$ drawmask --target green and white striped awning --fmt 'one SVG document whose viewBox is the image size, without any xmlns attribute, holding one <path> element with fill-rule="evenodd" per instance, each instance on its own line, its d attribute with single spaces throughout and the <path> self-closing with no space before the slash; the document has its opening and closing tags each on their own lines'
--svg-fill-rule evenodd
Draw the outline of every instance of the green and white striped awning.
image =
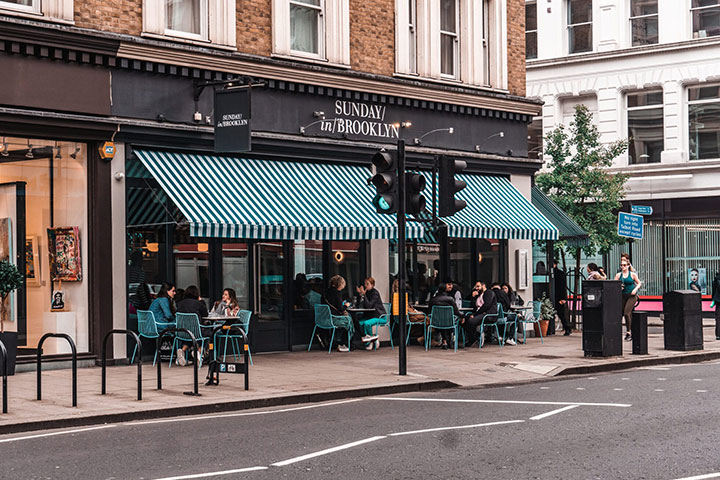
<svg viewBox="0 0 720 480">
<path fill-rule="evenodd" d="M 558 229 L 527 199 L 517 190 L 507 178 L 502 177 L 465 174 L 460 174 L 455 177 L 467 183 L 467 187 L 459 192 L 455 197 L 467 201 L 467 207 L 450 217 L 440 219 L 448 226 L 448 236 L 452 238 L 517 239 L 542 240 L 554 240 L 558 238 Z M 426 199 L 431 199 L 431 179 L 428 173 L 425 192 Z"/>
<path fill-rule="evenodd" d="M 317 164 L 144 150 L 134 150 L 137 156 L 177 206 L 188 221 L 192 236 L 232 238 L 287 240 L 299 239 L 314 240 L 359 240 L 397 237 L 396 216 L 378 214 L 372 204 L 375 190 L 366 184 L 370 173 L 369 168 L 331 164 Z M 414 238 L 424 235 L 423 225 L 408 223 L 406 236 Z"/>
</svg>

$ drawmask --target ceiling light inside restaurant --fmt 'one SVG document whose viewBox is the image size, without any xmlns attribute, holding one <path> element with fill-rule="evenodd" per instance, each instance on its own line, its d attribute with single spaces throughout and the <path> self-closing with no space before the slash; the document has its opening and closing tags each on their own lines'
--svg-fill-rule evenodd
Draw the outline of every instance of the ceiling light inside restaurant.
<svg viewBox="0 0 720 480">
<path fill-rule="evenodd" d="M 198 243 L 197 246 L 197 251 L 200 252 L 208 252 L 209 248 L 209 244 L 207 243 Z"/>
<path fill-rule="evenodd" d="M 345 257 L 343 252 L 341 251 L 335 251 L 333 255 L 334 260 L 338 263 L 343 263 Z"/>
</svg>

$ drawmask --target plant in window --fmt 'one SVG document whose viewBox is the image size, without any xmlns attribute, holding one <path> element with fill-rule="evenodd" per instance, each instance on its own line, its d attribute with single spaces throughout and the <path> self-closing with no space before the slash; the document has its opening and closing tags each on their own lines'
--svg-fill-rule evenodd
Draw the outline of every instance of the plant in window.
<svg viewBox="0 0 720 480">
<path fill-rule="evenodd" d="M 0 261 L 0 332 L 4 332 L 4 325 L 6 313 L 5 302 L 9 295 L 16 290 L 22 287 L 23 283 L 23 276 L 15 264 L 13 264 L 6 260 Z"/>
</svg>

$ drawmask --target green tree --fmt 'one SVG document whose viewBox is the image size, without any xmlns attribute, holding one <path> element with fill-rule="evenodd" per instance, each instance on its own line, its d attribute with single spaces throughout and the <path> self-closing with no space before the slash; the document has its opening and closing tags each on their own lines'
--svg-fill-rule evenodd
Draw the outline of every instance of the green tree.
<svg viewBox="0 0 720 480">
<path fill-rule="evenodd" d="M 0 262 L 0 331 L 4 333 L 5 305 L 5 301 L 9 294 L 22 287 L 24 279 L 22 274 L 16 266 L 8 261 L 4 260 Z"/>
<path fill-rule="evenodd" d="M 577 223 L 589 233 L 589 243 L 583 247 L 574 247 L 575 267 L 574 293 L 579 291 L 581 253 L 592 255 L 599 253 L 607 253 L 613 245 L 622 243 L 624 239 L 616 234 L 616 215 L 624 195 L 624 186 L 627 179 L 626 175 L 608 173 L 607 168 L 612 166 L 613 160 L 626 151 L 628 147 L 628 140 L 619 140 L 608 145 L 601 144 L 599 132 L 592 121 L 592 116 L 586 105 L 576 105 L 574 118 L 567 129 L 563 124 L 554 129 L 545 140 L 544 155 L 550 157 L 546 172 L 537 175 L 535 184 Z M 561 242 L 559 244 L 560 254 L 565 265 L 565 251 Z M 573 324 L 577 312 L 573 309 Z"/>
</svg>

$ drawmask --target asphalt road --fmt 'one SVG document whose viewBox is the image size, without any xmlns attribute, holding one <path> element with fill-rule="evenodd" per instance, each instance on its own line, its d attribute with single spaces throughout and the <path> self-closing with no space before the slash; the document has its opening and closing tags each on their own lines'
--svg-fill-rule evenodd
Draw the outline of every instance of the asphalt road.
<svg viewBox="0 0 720 480">
<path fill-rule="evenodd" d="M 716 396 L 720 390 L 720 363 L 651 368 L 508 387 L 396 395 L 279 408 L 106 425 L 84 428 L 0 436 L 0 479 L 158 479 L 162 478 L 335 479 L 480 479 L 644 479 L 663 480 L 720 478 L 720 413 Z"/>
</svg>

